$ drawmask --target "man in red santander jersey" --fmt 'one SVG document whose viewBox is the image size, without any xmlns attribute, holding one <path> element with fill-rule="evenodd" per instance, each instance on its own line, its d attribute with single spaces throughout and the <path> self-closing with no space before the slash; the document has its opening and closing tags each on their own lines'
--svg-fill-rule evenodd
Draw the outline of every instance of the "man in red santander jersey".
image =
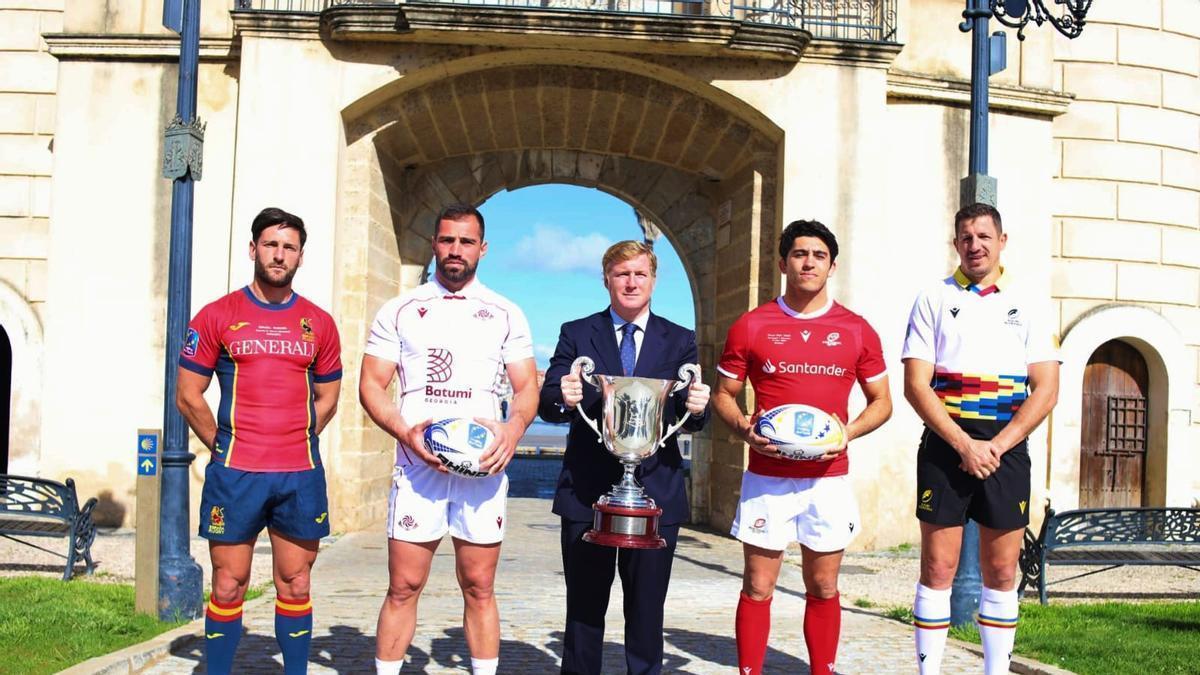
<svg viewBox="0 0 1200 675">
<path fill-rule="evenodd" d="M 179 360 L 176 404 L 198 439 L 211 450 L 201 501 L 200 535 L 209 539 L 213 586 L 206 614 L 206 656 L 208 673 L 229 673 L 242 631 L 242 602 L 249 580 L 255 539 L 265 526 L 270 534 L 277 599 L 275 629 L 287 674 L 305 673 L 312 630 L 312 607 L 309 599 L 310 573 L 317 554 L 319 540 L 330 532 L 325 478 L 318 445 L 320 432 L 336 412 L 341 370 L 339 334 L 331 315 L 292 291 L 292 279 L 302 263 L 306 233 L 302 219 L 279 209 L 267 208 L 252 221 L 249 255 L 254 262 L 253 282 L 205 306 L 190 322 Z M 215 373 L 222 392 L 215 417 L 203 396 Z"/>
<path fill-rule="evenodd" d="M 879 428 L 890 416 L 892 407 L 880 339 L 866 320 L 830 299 L 826 284 L 835 269 L 838 246 L 835 236 L 820 222 L 799 220 L 787 225 L 779 241 L 779 269 L 785 276 L 785 294 L 741 316 L 730 328 L 718 369 L 718 386 L 711 403 L 716 414 L 748 444 L 751 450 L 749 466 L 743 477 L 740 502 L 731 533 L 743 542 L 745 564 L 742 591 L 735 616 L 739 674 L 754 675 L 761 672 L 770 630 L 770 604 L 787 545 L 794 540 L 801 544 L 806 600 L 804 631 L 812 673 L 833 673 L 840 632 L 840 607 L 837 580 L 844 549 L 859 530 L 857 505 L 848 476 L 846 444 L 813 462 L 781 458 L 777 447 L 754 431 L 754 420 L 741 410 L 736 400 L 747 379 L 752 383 L 759 412 L 786 404 L 807 404 L 821 409 L 841 420 L 847 419 L 847 399 L 855 382 L 861 387 L 867 401 L 865 409 L 845 427 L 845 443 Z"/>
</svg>

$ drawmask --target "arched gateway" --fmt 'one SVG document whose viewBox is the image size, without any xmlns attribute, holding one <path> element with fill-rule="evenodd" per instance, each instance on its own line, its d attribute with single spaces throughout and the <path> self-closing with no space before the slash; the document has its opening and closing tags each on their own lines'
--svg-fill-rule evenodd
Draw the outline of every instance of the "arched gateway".
<svg viewBox="0 0 1200 675">
<path fill-rule="evenodd" d="M 778 225 L 776 198 L 782 132 L 762 116 L 722 91 L 694 82 L 687 88 L 644 63 L 612 55 L 588 65 L 545 51 L 506 54 L 506 60 L 472 58 L 438 66 L 438 78 L 415 72 L 368 94 L 345 109 L 346 149 L 341 166 L 337 234 L 340 301 L 345 363 L 358 363 L 363 338 L 375 311 L 388 297 L 415 286 L 429 260 L 433 220 L 439 208 L 452 201 L 480 204 L 495 193 L 541 183 L 565 183 L 600 189 L 630 203 L 658 227 L 678 251 L 692 284 L 702 365 L 711 382 L 717 349 L 731 320 L 777 292 L 777 275 L 772 254 Z M 383 502 L 353 504 L 363 492 L 385 491 L 391 458 L 389 441 L 355 410 L 342 409 L 339 456 L 358 455 L 361 482 L 333 497 L 370 519 Z M 708 431 L 694 442 L 693 506 L 700 518 L 707 518 L 712 480 L 738 485 L 731 477 L 711 476 L 714 453 L 735 453 L 725 460 L 740 473 L 743 449 L 738 445 L 712 441 Z"/>
</svg>

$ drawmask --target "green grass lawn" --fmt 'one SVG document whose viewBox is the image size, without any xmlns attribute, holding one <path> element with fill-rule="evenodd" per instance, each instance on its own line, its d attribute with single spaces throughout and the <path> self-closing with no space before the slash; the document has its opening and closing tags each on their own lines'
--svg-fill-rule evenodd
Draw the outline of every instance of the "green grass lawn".
<svg viewBox="0 0 1200 675">
<path fill-rule="evenodd" d="M 182 624 L 158 621 L 148 616 L 134 613 L 134 588 L 130 585 L 99 583 L 77 580 L 69 582 L 43 577 L 0 578 L 0 673 L 53 673 L 79 662 L 141 642 Z"/>
<path fill-rule="evenodd" d="M 1045 606 L 1022 603 L 1015 649 L 1016 653 L 1084 675 L 1119 673 L 1196 673 L 1200 646 L 1200 602 L 1181 602 L 1136 604 L 1110 602 L 1091 604 Z M 954 638 L 979 643 L 978 631 L 972 627 L 951 630 Z"/>
</svg>

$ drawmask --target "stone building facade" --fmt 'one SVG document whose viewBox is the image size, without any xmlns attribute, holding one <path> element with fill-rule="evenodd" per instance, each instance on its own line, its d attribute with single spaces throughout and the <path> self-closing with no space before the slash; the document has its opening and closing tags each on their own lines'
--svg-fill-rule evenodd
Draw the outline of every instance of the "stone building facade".
<svg viewBox="0 0 1200 675">
<path fill-rule="evenodd" d="M 392 446 L 357 407 L 357 368 L 368 323 L 385 299 L 416 284 L 428 260 L 433 213 L 448 200 L 481 203 L 497 191 L 553 181 L 599 188 L 632 204 L 670 240 L 690 274 L 703 367 L 709 378 L 731 321 L 781 290 L 773 250 L 782 224 L 802 216 L 829 222 L 842 242 L 834 293 L 879 328 L 889 366 L 897 412 L 886 427 L 853 446 L 852 472 L 868 528 L 856 546 L 886 546 L 915 538 L 912 464 L 920 423 L 903 402 L 899 352 L 909 308 L 918 288 L 953 269 L 950 223 L 966 166 L 969 35 L 959 33 L 961 0 L 915 0 L 809 3 L 818 12 L 796 26 L 780 25 L 762 11 L 713 3 L 606 4 L 604 12 L 553 2 L 539 8 L 464 4 L 376 5 L 251 1 L 203 3 L 199 111 L 207 126 L 203 179 L 196 188 L 193 309 L 251 278 L 245 250 L 249 220 L 268 203 L 302 214 L 311 229 L 299 291 L 331 310 L 341 327 L 346 368 L 341 410 L 322 438 L 338 529 L 360 528 L 383 516 Z M 1010 238 L 1006 264 L 1044 289 L 1055 305 L 1065 361 L 1059 408 L 1033 437 L 1035 501 L 1065 508 L 1091 499 L 1128 498 L 1131 479 L 1145 504 L 1193 505 L 1200 493 L 1200 120 L 1200 0 L 1142 0 L 1136 3 L 1096 3 L 1083 36 L 1070 43 L 1046 26 L 1008 44 L 1008 69 L 992 78 L 991 165 Z M 133 431 L 160 425 L 170 185 L 159 177 L 162 131 L 173 114 L 178 40 L 159 25 L 160 2 L 136 0 L 108 6 L 64 0 L 0 0 L 0 320 L 13 351 L 9 468 L 14 472 L 75 477 L 85 494 L 103 494 L 111 521 L 133 522 Z M 718 423 L 693 439 L 693 515 L 723 528 L 733 516 L 747 449 Z M 1086 412 L 1103 403 L 1134 421 L 1113 426 Z M 1101 490 L 1106 466 L 1126 475 L 1144 474 Z M 198 500 L 202 452 L 191 496 Z"/>
</svg>

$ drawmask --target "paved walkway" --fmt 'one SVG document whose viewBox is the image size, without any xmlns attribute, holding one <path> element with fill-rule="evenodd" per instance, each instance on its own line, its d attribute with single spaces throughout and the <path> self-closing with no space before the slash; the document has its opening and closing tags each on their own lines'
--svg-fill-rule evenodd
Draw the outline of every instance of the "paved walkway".
<svg viewBox="0 0 1200 675">
<path fill-rule="evenodd" d="M 502 624 L 500 673 L 525 675 L 557 672 L 561 651 L 564 594 L 558 544 L 558 526 L 546 500 L 512 499 L 509 508 L 509 525 L 498 574 L 497 591 Z M 733 616 L 739 591 L 742 564 L 740 544 L 730 538 L 685 528 L 681 533 L 666 610 L 666 671 L 674 673 L 732 673 L 736 667 Z M 348 534 L 320 554 L 314 574 L 315 624 L 311 673 L 373 673 L 375 619 L 387 581 L 385 539 L 381 531 Z M 418 630 L 403 673 L 469 673 L 469 661 L 461 626 L 462 601 L 454 579 L 452 546 L 445 540 L 435 557 L 431 578 L 421 600 Z M 852 607 L 844 607 L 839 671 L 845 673 L 881 673 L 914 672 L 910 627 Z M 785 564 L 773 605 L 773 625 L 766 667 L 769 673 L 808 673 L 802 630 L 804 590 L 799 567 Z M 238 673 L 279 673 L 281 661 L 273 635 L 273 601 L 258 601 L 245 613 L 248 632 L 240 644 L 237 665 Z M 158 675 L 205 671 L 199 637 L 176 640 L 169 657 L 142 671 Z M 620 579 L 615 582 L 608 616 L 603 672 L 624 673 Z M 982 673 L 981 658 L 950 644 L 943 673 Z"/>
</svg>

